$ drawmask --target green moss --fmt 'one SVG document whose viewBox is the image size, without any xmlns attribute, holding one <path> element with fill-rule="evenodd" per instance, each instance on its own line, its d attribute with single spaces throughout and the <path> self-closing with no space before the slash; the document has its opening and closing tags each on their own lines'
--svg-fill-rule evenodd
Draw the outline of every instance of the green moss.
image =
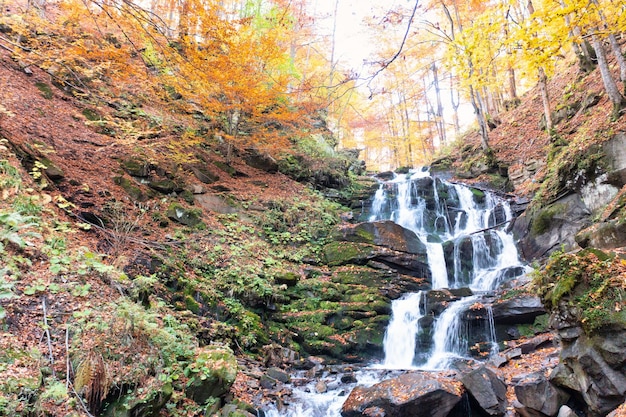
<svg viewBox="0 0 626 417">
<path fill-rule="evenodd" d="M 548 308 L 555 310 L 560 309 L 562 303 L 573 306 L 579 315 L 578 319 L 587 333 L 594 333 L 606 328 L 616 327 L 626 330 L 626 313 L 621 306 L 626 295 L 626 286 L 621 278 L 626 274 L 626 266 L 621 259 L 593 250 L 586 250 L 575 254 L 558 251 L 551 255 L 549 261 L 544 269 L 536 272 L 533 281 L 537 291 Z"/>
<path fill-rule="evenodd" d="M 200 309 L 200 305 L 191 295 L 187 295 L 185 298 L 185 305 L 187 309 L 195 314 L 198 314 Z"/>
<path fill-rule="evenodd" d="M 236 169 L 225 163 L 220 161 L 213 161 L 213 164 L 221 170 L 227 173 L 231 176 L 234 176 L 236 173 Z"/>
<path fill-rule="evenodd" d="M 348 264 L 361 264 L 367 261 L 367 260 L 372 254 L 372 246 L 357 243 L 347 242 L 332 242 L 324 246 L 323 250 L 323 254 L 326 264 L 330 266 L 336 266 Z"/>
<path fill-rule="evenodd" d="M 141 202 L 146 201 L 151 197 L 142 191 L 135 183 L 126 177 L 118 176 L 113 179 L 116 184 L 122 187 L 127 194 L 135 201 Z"/>
<path fill-rule="evenodd" d="M 35 84 L 36 88 L 38 88 L 42 94 L 43 97 L 47 99 L 52 99 L 53 97 L 53 93 L 50 86 L 47 84 L 42 82 L 38 82 L 36 83 Z"/>
<path fill-rule="evenodd" d="M 187 226 L 198 226 L 201 222 L 201 217 L 202 211 L 197 209 L 187 209 L 183 207 L 177 203 L 172 203 L 168 208 L 166 212 L 166 216 L 170 219 L 180 223 Z"/>
<path fill-rule="evenodd" d="M 86 119 L 90 121 L 96 121 L 101 120 L 101 116 L 94 110 L 88 108 L 84 108 L 81 112 Z"/>
<path fill-rule="evenodd" d="M 535 235 L 540 235 L 545 232 L 549 229 L 555 215 L 564 210 L 564 206 L 561 204 L 554 204 L 554 205 L 540 209 L 537 215 L 533 218 L 533 222 L 531 228 L 531 232 Z"/>
</svg>

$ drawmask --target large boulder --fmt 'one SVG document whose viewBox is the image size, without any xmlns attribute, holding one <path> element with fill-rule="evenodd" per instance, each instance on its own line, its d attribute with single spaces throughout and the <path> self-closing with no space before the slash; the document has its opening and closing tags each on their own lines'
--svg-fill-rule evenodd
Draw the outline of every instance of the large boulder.
<svg viewBox="0 0 626 417">
<path fill-rule="evenodd" d="M 231 349 L 225 346 L 211 345 L 199 349 L 194 360 L 187 368 L 184 372 L 190 377 L 185 389 L 187 397 L 199 404 L 203 404 L 212 397 L 217 398 L 226 394 L 234 382 L 237 374 L 238 369 L 237 360 Z"/>
<path fill-rule="evenodd" d="M 514 380 L 514 389 L 518 402 L 514 404 L 516 410 L 522 417 L 533 417 L 556 416 L 561 406 L 567 402 L 569 395 L 563 390 L 554 385 L 540 372 L 521 376 Z"/>
<path fill-rule="evenodd" d="M 603 416 L 621 404 L 626 400 L 626 329 L 608 331 L 601 335 L 590 337 L 577 327 L 562 327 L 558 332 L 562 348 L 559 364 L 550 376 L 552 382 L 575 392 L 584 402 L 588 406 L 588 416 Z"/>
<path fill-rule="evenodd" d="M 507 388 L 503 381 L 492 371 L 486 367 L 483 366 L 463 375 L 461 381 L 468 392 L 485 414 L 489 416 L 501 416 L 505 415 L 507 406 L 506 392 Z"/>
<path fill-rule="evenodd" d="M 389 417 L 446 417 L 449 413 L 462 398 L 462 388 L 461 383 L 441 374 L 415 372 L 411 372 L 381 382 L 370 387 L 357 386 L 350 394 L 342 407 L 341 413 L 342 417 L 353 417 L 377 415 Z"/>
<path fill-rule="evenodd" d="M 363 243 L 386 247 L 393 250 L 415 254 L 426 254 L 426 248 L 414 232 L 399 225 L 391 221 L 379 221 L 377 222 L 367 222 L 361 223 L 351 226 L 343 226 L 335 235 L 335 239 L 345 241 Z"/>
<path fill-rule="evenodd" d="M 535 318 L 547 313 L 540 298 L 536 295 L 523 293 L 506 299 L 502 299 L 492 305 L 492 311 L 495 324 L 512 324 L 533 323 Z"/>
<path fill-rule="evenodd" d="M 590 212 L 582 200 L 579 194 L 574 193 L 561 198 L 547 206 L 531 212 L 528 211 L 516 219 L 513 229 L 513 233 L 519 242 L 518 246 L 522 257 L 527 260 L 534 260 L 548 255 L 555 250 L 563 247 L 566 250 L 571 250 L 579 247 L 575 239 L 576 234 L 582 229 L 590 224 Z"/>
</svg>

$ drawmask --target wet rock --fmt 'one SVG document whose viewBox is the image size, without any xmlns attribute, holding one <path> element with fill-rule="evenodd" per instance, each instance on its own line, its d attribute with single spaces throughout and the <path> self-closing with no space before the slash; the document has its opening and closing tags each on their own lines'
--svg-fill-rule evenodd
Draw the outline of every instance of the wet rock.
<svg viewBox="0 0 626 417">
<path fill-rule="evenodd" d="M 578 337 L 569 341 L 561 340 L 562 349 L 559 363 L 550 376 L 552 382 L 576 392 L 588 407 L 588 415 L 604 415 L 624 402 L 626 398 L 626 373 L 623 368 L 626 363 L 626 332 L 622 331 L 608 331 L 601 336 L 590 338 L 584 333 Z"/>
<path fill-rule="evenodd" d="M 426 254 L 426 247 L 420 240 L 415 233 L 391 221 L 380 221 L 378 222 L 372 222 L 360 223 L 356 225 L 343 227 L 335 234 L 335 239 L 345 241 L 363 243 L 387 247 L 393 250 L 415 254 Z"/>
<path fill-rule="evenodd" d="M 514 236 L 519 240 L 519 247 L 522 257 L 527 260 L 533 260 L 548 255 L 553 251 L 562 247 L 566 250 L 571 250 L 579 247 L 575 240 L 576 234 L 590 223 L 590 212 L 578 194 L 570 194 L 543 208 L 534 213 L 526 212 L 516 219 L 513 229 Z"/>
<path fill-rule="evenodd" d="M 535 318 L 547 313 L 540 298 L 540 297 L 530 294 L 522 294 L 500 301 L 492 305 L 492 311 L 495 324 L 514 324 L 533 323 Z"/>
<path fill-rule="evenodd" d="M 385 171 L 387 172 L 382 172 L 375 175 L 375 178 L 384 181 L 392 180 L 396 175 L 394 172 L 390 171 Z"/>
<path fill-rule="evenodd" d="M 553 341 L 552 334 L 548 333 L 544 333 L 546 334 L 541 334 L 534 337 L 530 339 L 526 340 L 516 346 L 521 350 L 521 354 L 526 354 L 530 353 L 543 346 L 552 345 Z"/>
<path fill-rule="evenodd" d="M 290 375 L 279 368 L 273 367 L 267 370 L 267 376 L 268 376 L 273 379 L 283 383 L 289 383 L 291 379 Z"/>
<path fill-rule="evenodd" d="M 358 381 L 357 380 L 353 372 L 348 372 L 341 376 L 341 382 L 345 384 L 355 383 Z"/>
<path fill-rule="evenodd" d="M 555 416 L 558 412 L 561 406 L 565 404 L 569 396 L 565 391 L 557 387 L 547 380 L 543 373 L 534 373 L 532 374 L 524 375 L 513 381 L 515 394 L 520 404 L 514 404 L 515 409 L 523 416 L 535 417 L 544 416 Z"/>
<path fill-rule="evenodd" d="M 326 393 L 328 390 L 328 388 L 325 382 L 321 380 L 315 384 L 315 388 L 316 392 L 321 393 Z"/>
<path fill-rule="evenodd" d="M 461 381 L 468 392 L 476 402 L 484 413 L 490 416 L 504 416 L 507 407 L 506 390 L 506 385 L 497 376 L 494 372 L 483 366 L 466 374 L 461 377 Z"/>
<path fill-rule="evenodd" d="M 427 373 L 407 373 L 397 377 L 383 381 L 370 387 L 357 386 L 350 394 L 342 407 L 341 413 L 342 417 L 355 417 L 371 415 L 369 410 L 375 409 L 378 415 L 426 417 L 445 417 L 462 398 L 461 385 L 458 381 L 454 381 L 439 374 Z"/>
</svg>

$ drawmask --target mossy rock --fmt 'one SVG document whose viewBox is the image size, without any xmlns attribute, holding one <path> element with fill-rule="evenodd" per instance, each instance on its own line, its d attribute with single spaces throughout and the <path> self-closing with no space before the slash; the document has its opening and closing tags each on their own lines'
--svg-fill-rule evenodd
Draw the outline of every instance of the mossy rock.
<svg viewBox="0 0 626 417">
<path fill-rule="evenodd" d="M 189 168 L 197 179 L 203 183 L 207 184 L 211 184 L 216 182 L 220 179 L 219 175 L 215 174 L 207 169 L 203 166 L 197 164 L 189 167 Z"/>
<path fill-rule="evenodd" d="M 292 287 L 298 284 L 300 277 L 299 275 L 293 272 L 286 272 L 286 273 L 278 275 L 275 278 L 275 282 L 279 284 L 283 284 L 289 286 L 287 287 Z"/>
<path fill-rule="evenodd" d="M 127 159 L 126 159 L 121 162 L 122 169 L 130 175 L 136 177 L 148 177 L 150 172 L 150 164 L 146 161 L 137 157 L 132 157 Z"/>
<path fill-rule="evenodd" d="M 147 185 L 151 188 L 163 194 L 170 194 L 183 188 L 171 180 L 166 179 L 164 180 L 150 181 Z M 193 202 L 193 197 L 192 200 Z"/>
<path fill-rule="evenodd" d="M 201 223 L 201 211 L 196 209 L 192 210 L 185 208 L 176 203 L 172 203 L 168 208 L 166 212 L 166 216 L 170 219 L 187 226 L 193 227 Z"/>
<path fill-rule="evenodd" d="M 350 242 L 331 242 L 323 247 L 322 252 L 325 263 L 330 266 L 337 266 L 349 264 L 364 264 L 371 258 L 374 252 L 373 246 L 369 245 Z"/>
<path fill-rule="evenodd" d="M 119 176 L 113 179 L 116 184 L 122 187 L 127 194 L 135 201 L 141 202 L 149 200 L 152 196 L 150 194 L 146 193 L 131 180 L 125 177 Z"/>
<path fill-rule="evenodd" d="M 39 162 L 45 166 L 44 172 L 48 178 L 49 178 L 53 181 L 57 182 L 63 179 L 65 175 L 62 169 L 56 165 L 50 160 L 44 157 L 39 159 Z"/>
<path fill-rule="evenodd" d="M 221 170 L 225 172 L 231 176 L 235 176 L 237 174 L 237 170 L 233 167 L 229 165 L 226 163 L 219 161 L 213 161 L 213 164 Z"/>
<path fill-rule="evenodd" d="M 234 382 L 238 371 L 237 362 L 236 358 L 231 349 L 225 346 L 210 345 L 198 350 L 195 359 L 185 370 L 185 374 L 189 376 L 189 381 L 186 386 L 185 390 L 186 396 L 199 404 L 204 404 L 212 397 L 218 398 L 226 394 Z"/>
<path fill-rule="evenodd" d="M 540 235 L 546 232 L 550 229 L 552 221 L 555 216 L 560 213 L 565 213 L 566 207 L 562 204 L 557 203 L 540 209 L 537 213 L 533 218 L 531 229 L 532 234 L 536 236 Z"/>
<path fill-rule="evenodd" d="M 161 411 L 170 399 L 173 393 L 172 385 L 168 383 L 148 390 L 144 394 L 138 397 L 135 392 L 123 397 L 106 407 L 105 411 L 102 415 L 105 417 L 155 417 L 159 416 Z"/>
</svg>

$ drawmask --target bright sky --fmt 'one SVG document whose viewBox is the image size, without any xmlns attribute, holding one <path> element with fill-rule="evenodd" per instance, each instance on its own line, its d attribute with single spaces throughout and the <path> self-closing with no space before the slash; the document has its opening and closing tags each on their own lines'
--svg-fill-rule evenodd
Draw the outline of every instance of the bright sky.
<svg viewBox="0 0 626 417">
<path fill-rule="evenodd" d="M 398 5 L 413 4 L 413 0 L 389 0 L 382 2 L 378 0 L 338 0 L 336 36 L 336 58 L 358 69 L 364 61 L 374 52 L 379 45 L 372 37 L 372 32 L 363 21 L 375 19 L 380 20 L 384 13 Z M 324 15 L 329 17 L 318 21 L 320 33 L 332 34 L 333 17 L 335 6 L 337 0 L 310 0 L 311 11 L 317 15 Z"/>
</svg>

